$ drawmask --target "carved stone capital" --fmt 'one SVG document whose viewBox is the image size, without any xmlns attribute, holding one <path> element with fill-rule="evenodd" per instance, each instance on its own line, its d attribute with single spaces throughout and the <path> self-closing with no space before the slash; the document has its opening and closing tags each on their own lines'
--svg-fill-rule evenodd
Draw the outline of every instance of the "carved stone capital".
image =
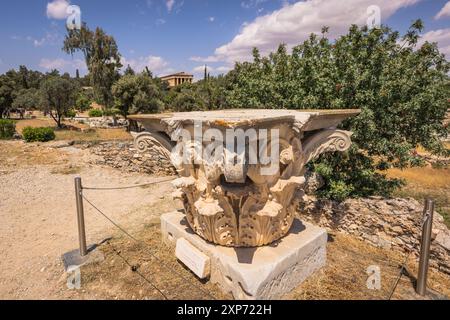
<svg viewBox="0 0 450 320">
<path fill-rule="evenodd" d="M 338 112 L 333 119 L 328 113 L 316 121 L 311 120 L 308 113 L 297 115 L 294 122 L 289 120 L 289 111 L 265 111 L 283 114 L 280 118 L 261 119 L 255 123 L 256 113 L 244 123 L 234 114 L 242 111 L 229 111 L 231 115 L 229 121 L 207 119 L 201 114 L 185 114 L 170 116 L 157 123 L 152 115 L 141 119 L 149 132 L 134 134 L 136 149 L 142 152 L 153 150 L 171 161 L 176 168 L 180 177 L 173 182 L 175 188 L 174 197 L 183 201 L 187 221 L 194 232 L 207 241 L 224 246 L 237 247 L 255 247 L 269 244 L 280 239 L 289 232 L 293 222 L 298 202 L 303 200 L 305 179 L 303 175 L 305 165 L 325 152 L 346 151 L 351 145 L 351 132 L 333 129 L 324 129 L 338 124 L 344 117 Z M 276 129 L 275 138 L 265 138 L 249 132 L 247 141 L 243 138 L 239 148 L 228 150 L 224 139 L 226 130 L 233 127 L 254 129 L 256 123 L 265 132 Z M 204 131 L 212 128 L 223 134 L 221 139 L 200 140 L 192 137 L 179 139 L 174 133 L 185 130 L 192 134 L 198 126 L 194 126 L 190 120 L 194 115 L 201 121 Z M 258 162 L 249 161 L 251 154 L 249 150 L 258 150 Z M 209 153 L 202 153 L 214 144 L 220 147 L 214 150 L 214 157 L 209 157 Z M 176 141 L 176 145 L 170 141 L 169 136 Z M 278 143 L 272 146 L 273 139 Z M 269 159 L 268 163 L 260 159 Z"/>
<path fill-rule="evenodd" d="M 351 145 L 351 138 L 352 132 L 340 130 L 332 129 L 324 129 L 313 135 L 307 138 L 303 142 L 303 165 L 305 165 L 309 162 L 317 158 L 322 154 L 328 152 L 333 152 L 338 151 L 343 152 L 349 149 Z"/>
<path fill-rule="evenodd" d="M 172 144 L 170 140 L 163 135 L 155 132 L 140 132 L 142 133 L 131 132 L 131 134 L 134 138 L 134 145 L 137 150 L 142 153 L 149 152 L 150 150 L 157 153 L 162 156 L 169 161 L 171 161 L 171 156 Z"/>
</svg>

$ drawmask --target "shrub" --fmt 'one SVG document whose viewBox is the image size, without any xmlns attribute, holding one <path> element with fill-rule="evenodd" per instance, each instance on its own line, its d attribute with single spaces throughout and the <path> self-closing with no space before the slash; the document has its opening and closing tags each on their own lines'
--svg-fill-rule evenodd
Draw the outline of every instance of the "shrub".
<svg viewBox="0 0 450 320">
<path fill-rule="evenodd" d="M 4 119 L 0 119 L 0 139 L 10 139 L 14 136 L 15 132 L 15 122 L 11 120 Z"/>
<path fill-rule="evenodd" d="M 91 117 L 102 117 L 103 115 L 103 111 L 98 109 L 93 109 L 91 110 L 90 110 L 88 114 L 90 118 Z"/>
<path fill-rule="evenodd" d="M 75 110 L 71 109 L 71 110 L 66 111 L 65 116 L 69 118 L 75 118 L 77 114 Z"/>
<path fill-rule="evenodd" d="M 24 128 L 22 133 L 25 140 L 25 141 L 30 142 L 45 142 L 50 141 L 55 139 L 55 135 L 54 130 L 53 128 L 45 127 L 39 128 L 28 127 Z"/>
</svg>

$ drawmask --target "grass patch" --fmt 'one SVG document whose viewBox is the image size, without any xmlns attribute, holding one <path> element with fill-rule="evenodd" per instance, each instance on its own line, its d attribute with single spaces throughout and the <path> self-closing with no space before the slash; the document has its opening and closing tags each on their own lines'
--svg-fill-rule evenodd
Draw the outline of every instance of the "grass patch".
<svg viewBox="0 0 450 320">
<path fill-rule="evenodd" d="M 117 128 L 112 129 L 98 129 L 83 131 L 62 130 L 56 131 L 56 140 L 63 140 L 86 141 L 98 141 L 121 140 L 119 141 L 128 140 L 132 140 L 131 133 L 127 132 L 125 128 Z"/>
<path fill-rule="evenodd" d="M 394 192 L 394 196 L 403 198 L 407 197 L 411 197 L 423 203 L 426 198 L 429 198 L 435 201 L 436 207 L 436 211 L 440 213 L 444 218 L 446 224 L 450 229 L 450 170 L 448 166 L 436 167 L 426 166 L 428 167 L 410 168 L 402 170 L 398 169 L 390 169 L 388 172 L 388 177 L 393 178 L 401 178 L 406 180 L 407 184 L 402 188 Z"/>
<path fill-rule="evenodd" d="M 81 167 L 69 165 L 70 166 L 67 166 L 56 168 L 51 171 L 52 174 L 71 175 L 75 175 L 80 173 L 82 168 Z"/>
<path fill-rule="evenodd" d="M 66 140 L 77 141 L 89 141 L 128 140 L 132 140 L 132 136 L 125 128 L 91 129 L 87 125 L 76 122 L 65 121 L 62 123 L 72 129 L 57 129 L 55 123 L 52 119 L 44 118 L 39 118 L 35 119 L 26 119 L 17 121 L 16 130 L 20 135 L 25 127 L 41 128 L 44 127 L 51 127 L 55 128 L 56 140 L 62 141 Z"/>
</svg>

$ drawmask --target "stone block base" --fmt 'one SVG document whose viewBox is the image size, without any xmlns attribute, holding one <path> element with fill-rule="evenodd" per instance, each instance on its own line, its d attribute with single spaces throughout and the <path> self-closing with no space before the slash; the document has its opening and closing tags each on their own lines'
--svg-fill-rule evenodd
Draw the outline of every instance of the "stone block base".
<svg viewBox="0 0 450 320">
<path fill-rule="evenodd" d="M 327 234 L 325 229 L 297 220 L 296 219 L 288 235 L 280 240 L 267 246 L 255 248 L 232 248 L 220 246 L 207 242 L 194 233 L 190 228 L 182 212 L 171 212 L 161 216 L 161 228 L 163 241 L 174 248 L 178 239 L 183 238 L 210 258 L 210 281 L 219 284 L 226 293 L 231 293 L 235 299 L 279 299 L 296 287 L 317 270 L 324 266 L 326 261 L 326 252 Z"/>
</svg>

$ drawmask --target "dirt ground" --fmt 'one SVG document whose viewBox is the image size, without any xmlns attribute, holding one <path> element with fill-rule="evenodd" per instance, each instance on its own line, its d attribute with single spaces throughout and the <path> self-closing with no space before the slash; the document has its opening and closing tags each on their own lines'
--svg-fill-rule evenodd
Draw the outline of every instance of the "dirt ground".
<svg viewBox="0 0 450 320">
<path fill-rule="evenodd" d="M 199 281 L 192 273 L 177 262 L 171 249 L 164 246 L 160 241 L 159 214 L 177 209 L 180 205 L 171 200 L 172 187 L 169 181 L 149 187 L 109 191 L 85 191 L 85 196 L 141 242 L 137 243 L 127 237 L 85 203 L 88 244 L 100 244 L 99 250 L 104 256 L 104 260 L 81 268 L 81 290 L 72 290 L 67 287 L 67 275 L 62 268 L 61 255 L 78 247 L 75 200 L 73 182 L 75 176 L 82 176 L 84 186 L 99 186 L 103 187 L 135 185 L 165 179 L 160 177 L 123 173 L 118 170 L 86 164 L 95 158 L 89 151 L 70 146 L 55 147 L 60 141 L 43 144 L 27 144 L 18 141 L 0 142 L 0 299 L 210 299 L 232 299 L 230 295 L 224 295 L 217 286 L 207 281 Z M 364 242 L 331 231 L 327 248 L 327 265 L 284 298 L 289 299 L 387 299 L 398 274 L 404 258 L 403 254 L 372 247 Z M 435 290 L 450 297 L 450 277 L 431 271 L 429 284 Z M 403 276 L 394 295 L 393 299 L 417 299 L 412 292 L 413 276 Z M 371 265 L 379 265 L 381 273 L 381 290 L 367 290 L 367 268 Z M 408 262 L 408 272 L 412 275 L 416 274 L 417 261 L 412 257 Z"/>
<path fill-rule="evenodd" d="M 123 173 L 113 169 L 84 165 L 92 156 L 88 152 L 72 147 L 53 149 L 43 145 L 27 144 L 20 142 L 0 142 L 0 299 L 59 299 L 70 298 L 75 294 L 60 283 L 61 277 L 65 278 L 60 258 L 62 254 L 76 248 L 78 244 L 74 190 L 74 176 L 81 175 L 84 186 L 126 186 L 161 180 L 161 178 Z M 171 183 L 167 182 L 146 188 L 96 192 L 92 191 L 85 191 L 85 196 L 97 204 L 119 223 L 132 229 L 140 227 L 147 222 L 155 219 L 161 212 L 173 210 L 176 206 L 171 199 Z M 86 224 L 89 243 L 96 243 L 111 235 L 114 227 L 107 221 L 86 205 Z"/>
</svg>

